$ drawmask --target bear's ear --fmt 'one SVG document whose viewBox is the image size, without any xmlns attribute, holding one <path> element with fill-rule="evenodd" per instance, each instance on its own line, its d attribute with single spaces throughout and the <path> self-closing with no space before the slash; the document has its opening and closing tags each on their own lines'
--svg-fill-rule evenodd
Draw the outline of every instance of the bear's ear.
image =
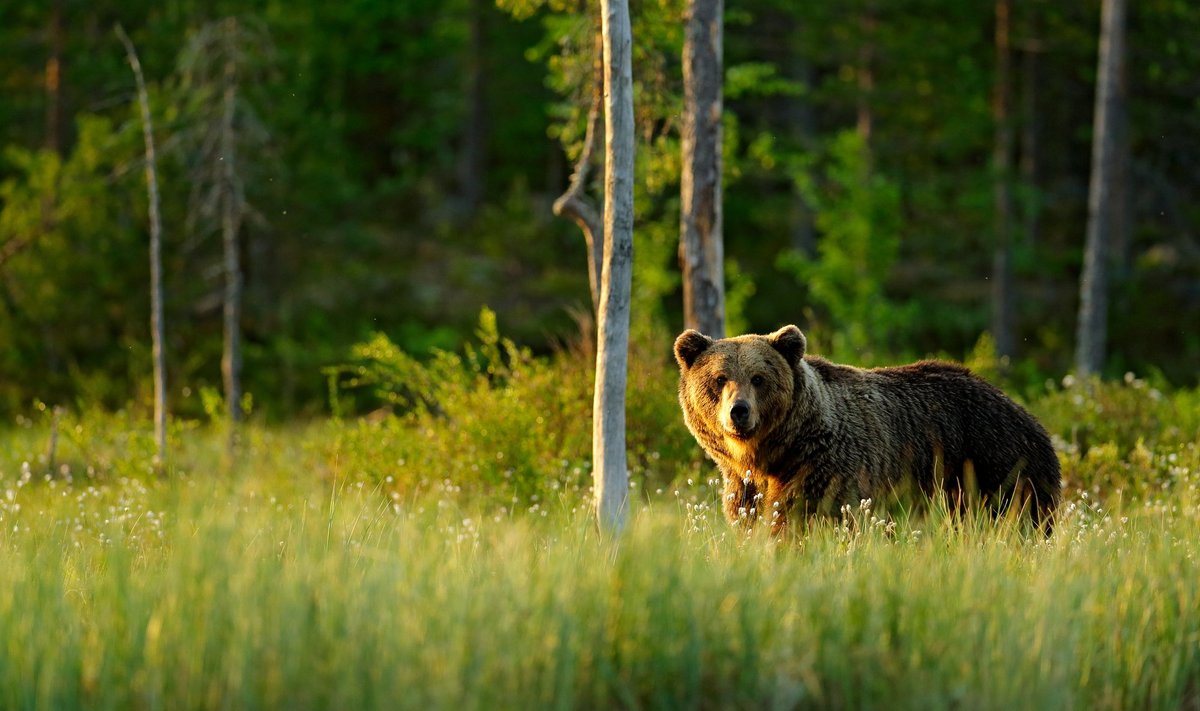
<svg viewBox="0 0 1200 711">
<path fill-rule="evenodd" d="M 804 356 L 806 349 L 806 338 L 799 328 L 794 325 L 788 325 L 767 336 L 769 342 L 790 364 Z"/>
<path fill-rule="evenodd" d="M 713 340 L 697 331 L 690 329 L 682 333 L 674 343 L 674 353 L 681 369 L 685 370 L 691 367 L 697 358 L 712 345 Z"/>
</svg>

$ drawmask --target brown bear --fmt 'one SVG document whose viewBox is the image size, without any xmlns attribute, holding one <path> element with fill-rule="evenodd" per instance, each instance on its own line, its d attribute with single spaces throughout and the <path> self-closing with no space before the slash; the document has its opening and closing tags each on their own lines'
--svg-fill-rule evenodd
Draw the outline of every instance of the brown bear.
<svg viewBox="0 0 1200 711">
<path fill-rule="evenodd" d="M 1048 434 L 1036 419 L 997 388 L 956 364 L 928 360 L 905 366 L 865 369 L 837 364 L 806 354 L 806 337 L 791 324 L 769 335 L 751 335 L 715 340 L 690 329 L 678 336 L 673 349 L 681 371 L 679 395 L 685 422 L 707 454 L 718 464 L 724 479 L 723 509 L 731 522 L 747 527 L 766 519 L 776 534 L 784 529 L 789 517 L 826 513 L 909 486 L 928 494 L 945 491 L 961 506 L 972 490 L 996 512 L 1014 502 L 1028 507 L 1034 523 L 1048 533 L 1061 490 L 1059 463 Z"/>
</svg>

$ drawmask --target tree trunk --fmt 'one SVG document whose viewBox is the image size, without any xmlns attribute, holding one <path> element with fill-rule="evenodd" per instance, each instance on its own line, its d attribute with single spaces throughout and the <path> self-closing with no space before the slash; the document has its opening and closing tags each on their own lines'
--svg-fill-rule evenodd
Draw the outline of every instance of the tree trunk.
<svg viewBox="0 0 1200 711">
<path fill-rule="evenodd" d="M 604 229 L 604 263 L 601 281 L 593 419 L 593 479 L 598 521 L 602 530 L 615 533 L 624 529 L 628 514 L 628 477 L 625 438 L 625 404 L 631 295 L 634 156 L 634 125 L 631 62 L 632 40 L 628 0 L 601 0 L 606 110 Z"/>
<path fill-rule="evenodd" d="M 1132 249 L 1132 211 L 1130 185 L 1131 153 L 1127 104 L 1127 77 L 1126 63 L 1122 55 L 1117 71 L 1117 79 L 1114 87 L 1116 108 L 1112 117 L 1113 149 L 1113 163 L 1109 215 L 1111 227 L 1111 265 L 1114 280 L 1119 286 L 1128 276 L 1131 269 Z"/>
<path fill-rule="evenodd" d="M 45 147 L 54 153 L 61 154 L 62 138 L 62 61 L 64 45 L 63 14 L 63 0 L 50 0 L 50 17 L 48 27 L 48 55 L 45 70 L 46 111 L 45 118 Z"/>
<path fill-rule="evenodd" d="M 874 68 L 875 58 L 875 43 L 878 24 L 876 9 L 873 3 L 868 3 L 860 19 L 861 41 L 859 51 L 856 81 L 857 85 L 856 132 L 868 150 L 869 156 L 873 130 L 873 115 L 871 107 L 872 96 L 875 86 Z"/>
<path fill-rule="evenodd" d="M 1040 44 L 1036 39 L 1036 26 L 1031 22 L 1028 30 L 1030 34 L 1023 48 L 1021 74 L 1021 112 L 1022 116 L 1019 166 L 1022 185 L 1032 194 L 1024 203 L 1022 213 L 1024 243 L 1030 247 L 1036 246 L 1039 240 L 1040 195 L 1038 194 L 1039 176 L 1039 130 L 1037 96 L 1038 72 L 1037 54 L 1041 51 Z"/>
<path fill-rule="evenodd" d="M 602 217 L 586 193 L 588 177 L 595 148 L 596 138 L 601 129 L 604 98 L 603 92 L 604 80 L 603 39 L 601 33 L 597 32 L 595 38 L 593 88 L 584 141 L 568 188 L 553 204 L 553 213 L 559 216 L 571 218 L 577 223 L 584 235 L 588 256 L 588 276 L 594 317 L 598 315 L 600 304 L 600 283 L 603 266 L 604 248 Z"/>
<path fill-rule="evenodd" d="M 995 236 L 992 279 L 992 329 L 997 356 L 1010 359 L 1015 353 L 1015 342 L 1013 318 L 1013 280 L 1011 260 L 1012 248 L 1013 204 L 1011 189 L 1013 134 L 1010 106 L 1011 102 L 1011 65 L 1010 32 L 1011 0 L 995 0 L 995 64 L 993 107 L 994 136 L 993 177 Z"/>
<path fill-rule="evenodd" d="M 145 148 L 145 169 L 148 193 L 149 240 L 152 356 L 153 361 L 155 438 L 157 449 L 156 468 L 161 472 L 166 462 L 166 377 L 165 370 L 163 301 L 160 203 L 157 175 L 156 150 L 153 133 L 152 120 L 143 73 L 134 46 L 122 27 L 118 24 L 115 30 L 125 48 L 128 60 L 135 77 Z"/>
<path fill-rule="evenodd" d="M 683 55 L 684 104 L 682 134 L 681 221 L 680 258 L 683 281 L 684 325 L 716 339 L 725 336 L 724 259 L 723 255 L 721 162 L 722 140 L 722 82 L 723 0 L 688 0 Z"/>
<path fill-rule="evenodd" d="M 484 164 L 486 125 L 484 23 L 484 15 L 488 4 L 482 0 L 470 0 L 468 4 L 468 21 L 469 41 L 466 71 L 466 119 L 463 123 L 462 149 L 459 158 L 459 186 L 461 193 L 463 215 L 469 217 L 475 213 L 483 197 Z"/>
<path fill-rule="evenodd" d="M 222 224 L 224 267 L 224 350 L 222 358 L 222 371 L 230 430 L 229 445 L 231 453 L 236 444 L 236 426 L 242 419 L 240 323 L 242 288 L 238 232 L 240 227 L 242 198 L 236 171 L 236 142 L 234 122 L 237 94 L 237 77 L 234 49 L 236 30 L 236 20 L 230 18 L 225 21 L 227 47 L 224 70 L 223 107 L 221 135 L 222 187 Z"/>
<path fill-rule="evenodd" d="M 1080 282 L 1080 300 L 1075 361 L 1077 374 L 1083 377 L 1100 373 L 1104 367 L 1108 290 L 1109 252 L 1112 240 L 1109 208 L 1113 192 L 1116 151 L 1114 128 L 1123 109 L 1119 87 L 1119 69 L 1123 62 L 1126 6 L 1124 0 L 1103 0 L 1101 33 L 1099 42 L 1091 175 L 1089 189 L 1087 231 L 1083 270 Z"/>
</svg>

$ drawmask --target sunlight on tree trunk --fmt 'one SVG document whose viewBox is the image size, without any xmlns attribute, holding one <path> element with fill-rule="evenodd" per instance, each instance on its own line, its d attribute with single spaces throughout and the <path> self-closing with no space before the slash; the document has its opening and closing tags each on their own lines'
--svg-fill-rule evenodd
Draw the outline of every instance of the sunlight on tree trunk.
<svg viewBox="0 0 1200 711">
<path fill-rule="evenodd" d="M 1083 272 L 1080 281 L 1080 298 L 1075 363 L 1077 374 L 1083 376 L 1101 373 L 1104 365 L 1106 344 L 1109 260 L 1112 238 L 1110 211 L 1116 174 L 1116 129 L 1120 122 L 1119 116 L 1124 109 L 1119 90 L 1120 68 L 1124 60 L 1126 0 L 1103 0 L 1099 49 L 1092 151 L 1092 168 L 1089 189 L 1087 230 Z"/>
<path fill-rule="evenodd" d="M 604 231 L 604 266 L 601 280 L 593 418 L 593 479 L 598 522 L 602 530 L 615 533 L 624 529 L 628 515 L 628 478 L 625 429 L 625 405 L 631 296 L 634 154 L 635 145 L 631 61 L 632 34 L 627 0 L 601 0 L 604 54 L 604 80 L 606 104 Z"/>
<path fill-rule="evenodd" d="M 119 23 L 115 30 L 126 51 L 127 57 L 135 78 L 145 147 L 145 168 L 148 196 L 151 315 L 150 323 L 151 329 L 154 390 L 154 422 L 157 453 L 155 466 L 161 473 L 166 463 L 166 380 L 165 367 L 161 235 L 160 198 L 157 176 L 157 161 L 151 113 L 143 73 L 134 45 Z"/>
<path fill-rule="evenodd" d="M 683 58 L 684 104 L 682 133 L 681 230 L 679 253 L 683 283 L 684 325 L 714 338 L 723 338 L 725 334 L 724 252 L 723 248 L 721 160 L 722 142 L 722 84 L 723 0 L 688 0 Z"/>
</svg>

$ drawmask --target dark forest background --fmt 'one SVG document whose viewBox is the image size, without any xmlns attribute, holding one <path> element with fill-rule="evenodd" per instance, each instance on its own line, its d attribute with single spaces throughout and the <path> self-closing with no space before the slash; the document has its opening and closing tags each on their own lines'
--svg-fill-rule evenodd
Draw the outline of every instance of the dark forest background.
<svg viewBox="0 0 1200 711">
<path fill-rule="evenodd" d="M 347 361 L 352 346 L 381 331 L 410 353 L 454 347 L 473 334 L 483 304 L 496 311 L 502 333 L 543 352 L 587 334 L 590 312 L 585 245 L 574 223 L 552 216 L 550 206 L 566 186 L 583 135 L 591 88 L 594 9 L 584 2 L 451 0 L 244 0 L 3 0 L 0 20 L 0 412 L 20 411 L 34 402 L 147 405 L 151 371 L 145 178 L 134 81 L 113 25 L 122 23 L 142 57 L 160 146 L 167 359 L 173 409 L 199 412 L 202 392 L 220 386 L 222 242 L 196 191 L 212 97 L 194 75 L 199 38 L 227 16 L 246 29 L 237 47 L 239 172 L 249 209 L 243 223 L 245 386 L 260 411 L 277 418 L 327 409 L 326 367 Z M 1017 389 L 1071 369 L 1086 219 L 1099 19 L 1098 2 L 1013 1 L 1008 74 L 1011 174 L 997 176 L 995 3 L 954 0 L 729 0 L 726 5 L 724 227 L 730 332 L 765 331 L 793 321 L 808 331 L 815 351 L 865 366 L 936 354 L 959 358 L 990 352 L 996 180 L 1007 180 L 1013 196 L 1013 352 L 1008 374 Z M 1121 176 L 1108 217 L 1114 225 L 1106 374 L 1153 374 L 1179 386 L 1197 384 L 1200 340 L 1200 6 L 1187 0 L 1142 0 L 1129 7 Z M 660 339 L 663 360 L 682 321 L 678 271 L 682 2 L 632 2 L 638 148 L 634 339 Z"/>
</svg>

